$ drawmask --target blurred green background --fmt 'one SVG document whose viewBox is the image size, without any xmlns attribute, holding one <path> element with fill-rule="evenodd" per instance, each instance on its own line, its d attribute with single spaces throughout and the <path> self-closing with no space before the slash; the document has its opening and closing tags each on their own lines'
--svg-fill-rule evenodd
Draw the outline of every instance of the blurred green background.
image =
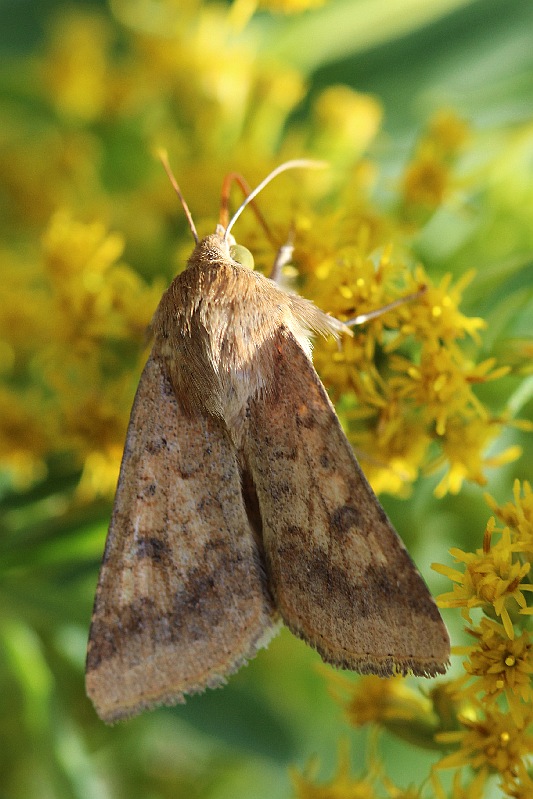
<svg viewBox="0 0 533 799">
<path fill-rule="evenodd" d="M 364 768 L 367 732 L 351 730 L 329 694 L 318 656 L 286 631 L 222 689 L 191 698 L 184 707 L 158 710 L 111 729 L 100 723 L 85 696 L 83 682 L 85 649 L 92 602 L 111 506 L 107 497 L 70 508 L 68 500 L 80 477 L 80 469 L 57 460 L 49 464 L 48 476 L 23 488 L 14 486 L 7 471 L 0 484 L 0 798 L 92 798 L 280 799 L 291 795 L 289 766 L 305 767 L 316 755 L 321 777 L 332 774 L 341 738 L 351 739 L 354 771 Z M 437 109 L 452 108 L 472 126 L 479 143 L 480 207 L 473 202 L 470 219 L 448 208 L 413 234 L 410 247 L 435 279 L 449 270 L 458 276 L 473 266 L 478 275 L 465 295 L 464 312 L 487 318 L 490 327 L 483 337 L 482 354 L 510 358 L 510 342 L 531 339 L 533 225 L 531 188 L 533 173 L 533 4 L 528 0 L 344 0 L 332 1 L 322 8 L 287 17 L 260 11 L 247 26 L 253 33 L 252 47 L 273 61 L 294 67 L 307 80 L 307 90 L 284 125 L 306 127 L 313 101 L 322 89 L 338 82 L 377 96 L 384 109 L 383 130 L 371 148 L 380 173 L 375 201 L 386 206 L 424 125 Z M 33 66 L 46 49 L 52 19 L 71 10 L 97 8 L 117 31 L 118 51 L 130 34 L 113 13 L 125 4 L 1 1 L 0 6 L 0 89 L 2 97 L 0 144 L 12 147 L 19 131 L 30 142 L 47 123 L 64 124 L 34 83 Z M 420 478 L 409 501 L 383 496 L 383 503 L 434 593 L 450 589 L 445 580 L 431 573 L 431 561 L 445 562 L 448 546 L 478 547 L 489 512 L 480 487 L 466 484 L 460 494 L 437 501 L 432 494 L 437 478 Z M 110 173 L 117 197 L 136 185 L 151 156 L 141 137 L 124 126 L 115 139 L 101 119 L 91 131 L 106 141 L 108 160 L 118 159 Z M 426 773 L 434 757 L 385 735 L 381 747 L 389 775 L 401 786 Z M 517 462 L 488 473 L 488 490 L 502 503 L 510 498 L 513 477 L 531 477 L 532 447 L 529 438 L 508 427 L 498 442 L 498 450 L 519 441 L 525 452 Z M 26 249 L 42 235 L 47 223 L 34 213 L 26 225 L 5 221 L 10 213 L 9 183 L 0 175 L 5 250 Z M 532 418 L 531 380 L 517 375 L 485 389 L 484 398 L 498 409 L 510 402 L 518 416 Z M 158 258 L 166 259 L 168 278 L 173 264 L 169 249 L 149 254 L 156 275 Z M 86 186 L 69 194 L 73 208 L 86 206 Z M 445 617 L 453 636 L 460 636 L 461 620 L 449 611 Z M 31 202 L 37 205 L 48 186 L 36 186 Z M 512 143 L 515 131 L 526 131 L 515 150 Z M 489 159 L 497 165 L 489 174 L 484 170 Z M 476 153 L 470 153 L 470 171 L 476 167 Z M 183 251 L 191 246 L 184 232 Z"/>
</svg>

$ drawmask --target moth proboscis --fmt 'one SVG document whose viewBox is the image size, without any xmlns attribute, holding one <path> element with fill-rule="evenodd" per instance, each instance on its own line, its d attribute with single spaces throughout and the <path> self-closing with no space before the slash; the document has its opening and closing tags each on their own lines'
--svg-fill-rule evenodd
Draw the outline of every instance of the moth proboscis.
<svg viewBox="0 0 533 799">
<path fill-rule="evenodd" d="M 100 717 L 110 723 L 161 704 L 183 702 L 185 696 L 217 686 L 267 644 L 282 620 L 292 632 L 317 649 L 324 660 L 338 667 L 385 676 L 399 673 L 432 676 L 445 671 L 449 657 L 449 636 L 428 589 L 362 473 L 311 360 L 311 334 L 337 335 L 352 331 L 311 303 L 249 267 L 249 252 L 237 246 L 231 230 L 238 215 L 264 185 L 282 170 L 313 164 L 294 160 L 278 167 L 247 198 L 229 223 L 223 216 L 214 233 L 199 241 L 188 207 L 182 200 L 196 243 L 185 270 L 176 277 L 162 297 L 151 324 L 153 347 L 143 372 L 132 409 L 112 517 L 97 589 L 88 646 L 86 687 Z"/>
</svg>

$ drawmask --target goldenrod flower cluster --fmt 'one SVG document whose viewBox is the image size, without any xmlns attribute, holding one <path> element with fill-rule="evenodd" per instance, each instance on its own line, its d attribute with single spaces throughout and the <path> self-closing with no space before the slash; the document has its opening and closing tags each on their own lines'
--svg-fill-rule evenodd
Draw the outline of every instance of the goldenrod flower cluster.
<svg viewBox="0 0 533 799">
<path fill-rule="evenodd" d="M 477 343 L 485 321 L 462 314 L 459 306 L 471 274 L 454 283 L 448 275 L 435 283 L 407 249 L 412 220 L 405 226 L 404 209 L 428 204 L 428 162 L 446 173 L 445 185 L 453 183 L 453 163 L 469 136 L 466 124 L 448 111 L 433 119 L 405 173 L 399 210 L 395 215 L 377 211 L 369 199 L 377 170 L 362 154 L 379 130 L 381 110 L 376 100 L 340 86 L 327 88 L 316 100 L 310 125 L 296 126 L 280 140 L 288 116 L 304 95 L 304 82 L 297 72 L 258 57 L 234 27 L 235 6 L 225 14 L 218 5 L 164 3 L 154 18 L 143 4 L 113 3 L 114 12 L 129 34 L 127 50 L 117 55 L 116 33 L 104 18 L 92 12 L 62 14 L 52 31 L 47 52 L 34 69 L 50 113 L 5 134 L 10 143 L 2 167 L 11 185 L 11 229 L 32 234 L 25 249 L 18 244 L 4 253 L 8 272 L 0 327 L 3 339 L 5 388 L 1 392 L 0 461 L 20 487 L 42 479 L 58 456 L 81 473 L 80 498 L 112 494 L 133 390 L 143 356 L 143 335 L 167 280 L 173 245 L 171 226 L 183 225 L 171 192 L 151 152 L 164 143 L 203 233 L 214 229 L 217 195 L 224 170 L 241 170 L 250 183 L 264 176 L 274 163 L 296 154 L 327 157 L 333 165 L 329 175 L 301 177 L 299 192 L 279 184 L 264 196 L 268 220 L 280 242 L 295 228 L 296 260 L 305 294 L 343 320 L 424 288 L 420 297 L 368 323 L 338 349 L 333 341 L 317 343 L 316 366 L 340 408 L 351 438 L 376 490 L 405 495 L 422 470 L 444 470 L 436 494 L 457 493 L 466 479 L 483 484 L 485 467 L 507 462 L 520 454 L 516 446 L 487 457 L 487 446 L 499 434 L 503 419 L 494 417 L 475 394 L 477 385 L 505 376 L 508 369 L 489 358 L 478 362 L 471 347 L 462 346 L 466 337 Z M 236 233 L 266 262 L 273 257 L 251 214 Z M 179 250 L 178 268 L 182 268 L 191 241 L 185 236 Z M 431 193 L 432 208 L 442 202 L 450 189 Z M 312 202 L 326 204 L 319 218 Z"/>
<path fill-rule="evenodd" d="M 454 590 L 439 597 L 440 607 L 461 608 L 472 644 L 454 648 L 453 653 L 464 657 L 462 675 L 442 682 L 424 694 L 399 677 L 384 681 L 376 677 L 362 677 L 356 683 L 338 675 L 328 676 L 332 694 L 343 706 L 347 721 L 355 728 L 370 724 L 422 748 L 440 750 L 443 756 L 433 765 L 428 784 L 422 775 L 409 795 L 441 799 L 480 799 L 493 794 L 497 783 L 500 796 L 521 799 L 533 796 L 531 769 L 533 753 L 533 641 L 527 624 L 532 611 L 525 598 L 533 589 L 528 577 L 531 568 L 533 521 L 533 494 L 530 483 L 515 481 L 513 502 L 500 507 L 488 494 L 486 498 L 495 515 L 488 523 L 481 548 L 473 554 L 451 549 L 454 559 L 465 566 L 463 570 L 437 564 L 432 568 L 454 581 Z M 380 757 L 375 752 L 369 773 L 357 779 L 351 776 L 348 752 L 343 748 L 337 773 L 330 783 L 318 785 L 312 773 L 293 775 L 298 799 L 350 799 L 361 795 L 378 799 L 408 795 L 392 786 L 377 766 Z M 454 777 L 447 791 L 443 786 L 441 774 L 454 768 Z M 471 617 L 475 607 L 483 611 L 475 623 Z"/>
<path fill-rule="evenodd" d="M 457 563 L 465 564 L 461 570 L 438 564 L 434 568 L 454 581 L 453 591 L 440 596 L 439 603 L 442 607 L 459 607 L 468 624 L 467 630 L 474 642 L 468 647 L 457 648 L 457 653 L 467 656 L 463 664 L 466 674 L 450 684 L 456 698 L 465 707 L 458 717 L 461 729 L 436 736 L 441 742 L 453 745 L 455 751 L 447 756 L 438 764 L 439 769 L 469 765 L 486 776 L 495 772 L 500 776 L 502 789 L 507 796 L 528 796 L 527 790 L 533 791 L 533 782 L 529 771 L 533 745 L 533 693 L 531 689 L 531 676 L 533 672 L 533 652 L 528 620 L 533 610 L 528 604 L 527 598 L 533 590 L 529 574 L 531 569 L 531 538 L 533 530 L 533 497 L 530 484 L 526 481 L 521 485 L 517 479 L 514 485 L 514 502 L 500 507 L 490 495 L 485 498 L 495 515 L 488 522 L 481 548 L 470 554 L 452 548 L 451 553 Z M 474 624 L 472 617 L 473 608 L 480 608 L 484 614 Z"/>
</svg>

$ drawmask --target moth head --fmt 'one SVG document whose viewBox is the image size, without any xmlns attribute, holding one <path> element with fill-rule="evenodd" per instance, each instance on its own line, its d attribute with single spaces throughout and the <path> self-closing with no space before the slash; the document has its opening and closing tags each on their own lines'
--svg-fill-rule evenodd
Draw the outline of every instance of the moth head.
<svg viewBox="0 0 533 799">
<path fill-rule="evenodd" d="M 236 243 L 235 237 L 231 234 L 226 235 L 226 228 L 222 223 L 217 223 L 215 235 L 220 241 L 221 250 L 234 262 L 249 269 L 254 270 L 255 266 L 254 262 L 254 258 L 251 252 L 245 247 Z"/>
</svg>

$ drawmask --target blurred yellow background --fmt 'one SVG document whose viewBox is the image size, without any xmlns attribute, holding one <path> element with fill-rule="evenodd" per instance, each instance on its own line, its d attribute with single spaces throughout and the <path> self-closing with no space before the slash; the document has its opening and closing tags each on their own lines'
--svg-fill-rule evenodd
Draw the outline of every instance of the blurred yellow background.
<svg viewBox="0 0 533 799">
<path fill-rule="evenodd" d="M 100 723 L 84 693 L 83 670 L 91 608 L 131 403 L 146 351 L 145 332 L 163 289 L 185 262 L 193 244 L 185 219 L 154 152 L 165 146 L 201 236 L 215 229 L 223 176 L 237 170 L 253 186 L 280 162 L 294 156 L 326 159 L 328 171 L 282 176 L 259 197 L 260 208 L 280 242 L 293 228 L 296 238 L 294 279 L 301 293 L 341 318 L 372 309 L 425 283 L 429 290 L 420 302 L 360 330 L 341 353 L 332 342 L 317 342 L 315 362 L 365 470 L 434 594 L 451 591 L 450 573 L 431 571 L 430 563 L 453 564 L 447 550 L 479 551 L 490 513 L 512 529 L 506 555 L 527 587 L 533 507 L 513 496 L 513 481 L 531 479 L 533 257 L 533 5 L 527 0 L 314 0 L 207 2 L 196 0 L 117 0 L 70 3 L 3 0 L 0 4 L 0 225 L 2 229 L 0 309 L 0 798 L 131 799 L 356 799 L 360 797 L 428 797 L 527 796 L 528 729 L 532 721 L 529 691 L 498 687 L 498 711 L 510 720 L 495 746 L 517 745 L 502 766 L 458 738 L 435 740 L 435 732 L 465 731 L 465 719 L 478 723 L 487 709 L 485 682 L 467 695 L 427 694 L 436 683 L 410 679 L 402 687 L 368 683 L 369 697 L 392 697 L 385 712 L 357 722 L 343 711 L 334 671 L 286 631 L 223 688 L 110 728 Z M 515 625 L 525 675 L 532 666 L 526 619 L 511 593 L 502 613 L 486 596 L 477 603 L 490 619 Z M 266 269 L 274 254 L 251 212 L 236 225 L 235 234 Z M 466 595 L 444 615 L 455 645 L 473 642 L 463 631 Z M 463 754 L 433 782 L 427 782 L 432 764 L 457 751 Z M 498 514 L 482 497 L 486 489 L 501 506 L 513 501 L 523 515 Z M 464 678 L 463 657 L 456 656 L 450 674 Z"/>
</svg>

